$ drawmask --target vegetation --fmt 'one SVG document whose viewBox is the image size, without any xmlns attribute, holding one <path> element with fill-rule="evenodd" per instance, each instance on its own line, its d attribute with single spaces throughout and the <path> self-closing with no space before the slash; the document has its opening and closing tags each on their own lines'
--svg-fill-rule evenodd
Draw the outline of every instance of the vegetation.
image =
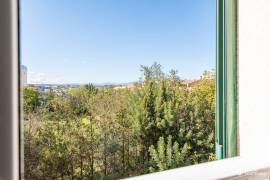
<svg viewBox="0 0 270 180">
<path fill-rule="evenodd" d="M 215 109 L 214 96 L 215 92 L 214 75 L 206 71 L 201 78 L 188 87 L 184 85 L 177 75 L 177 71 L 173 70 L 166 75 L 159 64 L 155 63 L 151 67 L 142 66 L 143 77 L 140 82 L 131 87 L 123 88 L 106 87 L 102 88 L 97 88 L 90 84 L 77 88 L 72 89 L 61 95 L 50 93 L 40 92 L 34 88 L 26 87 L 23 90 L 24 129 L 25 179 L 116 179 L 133 176 L 209 161 L 214 159 L 214 129 Z"/>
</svg>

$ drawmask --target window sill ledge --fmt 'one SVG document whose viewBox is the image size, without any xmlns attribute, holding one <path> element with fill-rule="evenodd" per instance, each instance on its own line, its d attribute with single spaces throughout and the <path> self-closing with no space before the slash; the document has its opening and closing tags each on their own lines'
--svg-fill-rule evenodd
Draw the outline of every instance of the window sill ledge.
<svg viewBox="0 0 270 180">
<path fill-rule="evenodd" d="M 162 179 L 174 180 L 185 179 L 199 179 L 203 180 L 216 179 L 221 179 L 233 177 L 242 175 L 246 173 L 268 168 L 270 167 L 270 158 L 252 158 L 237 157 L 233 158 L 217 161 L 190 166 L 166 171 L 140 176 L 132 178 L 130 179 L 137 180 L 156 179 L 154 180 Z"/>
</svg>

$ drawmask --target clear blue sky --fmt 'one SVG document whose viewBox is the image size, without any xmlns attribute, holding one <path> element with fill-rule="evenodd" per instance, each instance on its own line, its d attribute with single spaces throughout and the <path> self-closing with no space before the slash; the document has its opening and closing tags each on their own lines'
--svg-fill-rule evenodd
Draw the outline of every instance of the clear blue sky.
<svg viewBox="0 0 270 180">
<path fill-rule="evenodd" d="M 99 83 L 112 82 L 116 83 L 137 81 L 141 74 L 139 65 L 150 65 L 155 61 L 161 64 L 166 72 L 172 69 L 178 69 L 181 79 L 191 79 L 199 77 L 204 70 L 215 68 L 215 0 L 21 0 L 21 62 L 28 67 L 28 83 Z"/>
</svg>

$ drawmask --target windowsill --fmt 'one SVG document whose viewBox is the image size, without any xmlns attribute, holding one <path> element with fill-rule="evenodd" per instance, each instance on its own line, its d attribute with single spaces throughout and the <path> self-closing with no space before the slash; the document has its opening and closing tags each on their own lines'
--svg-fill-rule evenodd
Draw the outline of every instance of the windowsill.
<svg viewBox="0 0 270 180">
<path fill-rule="evenodd" d="M 270 167 L 269 158 L 263 157 L 265 158 L 252 158 L 234 157 L 236 158 L 224 159 L 226 160 L 215 161 L 207 163 L 180 168 L 166 171 L 150 174 L 145 175 L 132 178 L 131 179 L 137 180 L 156 179 L 154 180 L 163 179 L 173 180 L 186 179 L 201 179 L 201 180 L 205 179 L 209 180 L 210 179 L 219 179 L 236 176 L 249 172 Z"/>
</svg>

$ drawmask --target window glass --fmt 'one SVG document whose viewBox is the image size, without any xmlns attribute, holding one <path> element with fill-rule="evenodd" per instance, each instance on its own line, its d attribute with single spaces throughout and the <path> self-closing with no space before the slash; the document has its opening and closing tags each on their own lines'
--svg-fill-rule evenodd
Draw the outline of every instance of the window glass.
<svg viewBox="0 0 270 180">
<path fill-rule="evenodd" d="M 215 108 L 216 6 L 215 0 L 190 0 L 186 1 L 174 0 L 92 0 L 88 1 L 20 0 L 21 42 L 21 80 L 23 89 L 24 159 L 24 175 L 26 179 L 116 179 L 135 176 L 215 160 Z"/>
</svg>

